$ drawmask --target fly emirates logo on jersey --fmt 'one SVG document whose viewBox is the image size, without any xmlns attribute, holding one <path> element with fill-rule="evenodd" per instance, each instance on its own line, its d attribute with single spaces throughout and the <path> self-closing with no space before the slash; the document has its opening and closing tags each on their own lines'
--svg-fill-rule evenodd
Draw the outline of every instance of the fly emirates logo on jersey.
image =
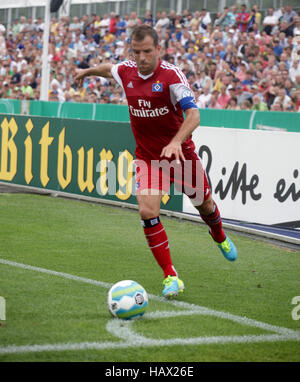
<svg viewBox="0 0 300 382">
<path fill-rule="evenodd" d="M 153 110 L 151 107 L 151 102 L 146 100 L 140 99 L 137 101 L 139 108 L 135 108 L 131 105 L 129 105 L 129 109 L 132 116 L 137 117 L 147 118 L 150 117 L 159 117 L 165 115 L 169 113 L 169 110 L 167 106 L 154 108 Z"/>
</svg>

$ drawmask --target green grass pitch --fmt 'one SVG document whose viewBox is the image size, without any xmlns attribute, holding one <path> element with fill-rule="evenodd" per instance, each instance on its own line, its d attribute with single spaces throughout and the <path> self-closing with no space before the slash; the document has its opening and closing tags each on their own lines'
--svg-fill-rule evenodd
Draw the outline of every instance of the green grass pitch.
<svg viewBox="0 0 300 382">
<path fill-rule="evenodd" d="M 169 302 L 161 298 L 163 275 L 147 246 L 137 211 L 66 199 L 26 194 L 0 194 L 0 295 L 6 300 L 6 322 L 0 328 L 0 361 L 45 361 L 152 362 L 207 362 L 251 361 L 285 362 L 300 361 L 300 320 L 292 319 L 293 297 L 300 295 L 300 252 L 277 247 L 265 242 L 230 233 L 238 249 L 239 259 L 233 263 L 226 261 L 209 237 L 206 226 L 176 220 L 161 216 L 167 232 L 174 264 L 187 289 L 176 300 Z M 144 286 L 150 296 L 148 308 L 144 317 L 129 323 L 113 319 L 107 310 L 106 299 L 109 285 L 124 279 L 132 279 Z"/>
</svg>

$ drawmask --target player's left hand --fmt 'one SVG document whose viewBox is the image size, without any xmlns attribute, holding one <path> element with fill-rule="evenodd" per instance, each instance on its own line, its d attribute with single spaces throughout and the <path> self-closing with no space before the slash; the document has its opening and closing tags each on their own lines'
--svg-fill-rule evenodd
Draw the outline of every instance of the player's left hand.
<svg viewBox="0 0 300 382">
<path fill-rule="evenodd" d="M 163 157 L 170 158 L 174 155 L 177 163 L 180 163 L 180 160 L 185 161 L 185 159 L 182 149 L 181 143 L 177 142 L 173 142 L 171 141 L 168 145 L 163 148 L 160 157 Z"/>
<path fill-rule="evenodd" d="M 83 84 L 84 79 L 86 75 L 86 73 L 84 69 L 76 69 L 75 72 L 75 76 L 74 80 L 77 81 L 78 81 L 79 85 L 80 86 L 84 85 Z"/>
</svg>

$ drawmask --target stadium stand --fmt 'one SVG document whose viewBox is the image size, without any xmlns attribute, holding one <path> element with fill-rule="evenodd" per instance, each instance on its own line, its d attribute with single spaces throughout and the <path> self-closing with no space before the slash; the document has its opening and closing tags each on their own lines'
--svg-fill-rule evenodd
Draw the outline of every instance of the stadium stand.
<svg viewBox="0 0 300 382">
<path fill-rule="evenodd" d="M 155 17 L 148 9 L 141 18 L 135 11 L 119 16 L 115 12 L 77 16 L 52 16 L 50 25 L 49 60 L 51 65 L 49 101 L 125 104 L 126 102 L 122 89 L 114 81 L 101 78 L 87 78 L 81 88 L 74 81 L 75 68 L 84 68 L 106 62 L 116 63 L 131 57 L 129 41 L 131 32 L 136 24 L 147 23 L 155 27 L 160 36 L 161 58 L 181 68 L 186 75 L 195 93 L 199 108 L 218 108 L 244 110 L 264 110 L 300 112 L 300 15 L 290 6 L 282 7 L 278 9 L 269 8 L 266 15 L 255 6 L 248 8 L 243 5 L 235 5 L 213 15 L 207 9 L 200 9 L 193 12 L 186 9 L 180 14 L 173 10 L 169 12 L 156 12 Z M 14 20 L 9 28 L 0 24 L 0 97 L 4 99 L 21 99 L 36 100 L 40 99 L 43 30 L 44 26 L 43 19 L 21 16 Z"/>
</svg>

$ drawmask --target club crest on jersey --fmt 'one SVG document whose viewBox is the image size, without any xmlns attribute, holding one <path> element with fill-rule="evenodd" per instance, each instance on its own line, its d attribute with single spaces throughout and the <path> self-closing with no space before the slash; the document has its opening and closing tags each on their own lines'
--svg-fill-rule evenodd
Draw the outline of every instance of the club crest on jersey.
<svg viewBox="0 0 300 382">
<path fill-rule="evenodd" d="M 152 92 L 162 92 L 163 90 L 163 84 L 158 81 L 156 83 L 152 84 Z"/>
</svg>

